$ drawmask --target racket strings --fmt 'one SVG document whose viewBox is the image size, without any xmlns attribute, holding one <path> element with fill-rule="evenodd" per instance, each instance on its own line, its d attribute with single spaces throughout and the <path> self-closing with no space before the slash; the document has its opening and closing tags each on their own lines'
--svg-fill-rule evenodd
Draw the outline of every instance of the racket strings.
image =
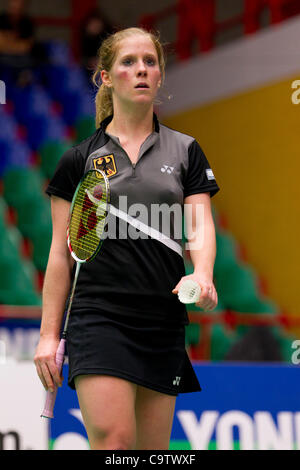
<svg viewBox="0 0 300 470">
<path fill-rule="evenodd" d="M 101 238 L 105 229 L 107 214 L 107 206 L 109 198 L 109 192 L 104 178 L 99 177 L 98 172 L 92 170 L 82 183 L 75 198 L 72 209 L 69 227 L 69 238 L 72 251 L 73 251 L 79 260 L 86 260 L 90 258 L 99 250 L 101 243 Z"/>
</svg>

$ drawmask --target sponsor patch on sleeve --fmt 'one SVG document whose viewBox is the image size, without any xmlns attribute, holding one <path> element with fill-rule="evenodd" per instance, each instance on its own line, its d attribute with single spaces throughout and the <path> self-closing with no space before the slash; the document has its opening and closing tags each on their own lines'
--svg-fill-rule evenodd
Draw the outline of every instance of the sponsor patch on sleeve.
<svg viewBox="0 0 300 470">
<path fill-rule="evenodd" d="M 215 177 L 213 171 L 210 169 L 206 169 L 206 173 L 208 180 L 215 180 Z"/>
</svg>

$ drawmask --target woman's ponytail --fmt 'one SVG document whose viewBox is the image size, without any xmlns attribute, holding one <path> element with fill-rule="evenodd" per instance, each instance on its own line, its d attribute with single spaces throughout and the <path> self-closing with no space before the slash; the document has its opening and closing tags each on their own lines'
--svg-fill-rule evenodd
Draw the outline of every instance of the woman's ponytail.
<svg viewBox="0 0 300 470">
<path fill-rule="evenodd" d="M 95 118 L 96 128 L 100 128 L 100 123 L 107 117 L 112 114 L 113 114 L 113 107 L 111 90 L 103 84 L 102 83 L 97 92 L 95 99 L 96 110 L 96 114 Z"/>
</svg>

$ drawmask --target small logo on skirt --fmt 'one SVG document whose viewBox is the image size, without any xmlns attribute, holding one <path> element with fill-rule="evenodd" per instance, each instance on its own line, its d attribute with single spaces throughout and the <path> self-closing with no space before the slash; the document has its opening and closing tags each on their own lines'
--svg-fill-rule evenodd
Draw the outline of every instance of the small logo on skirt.
<svg viewBox="0 0 300 470">
<path fill-rule="evenodd" d="M 173 385 L 179 385 L 181 377 L 177 377 L 177 375 L 174 381 L 173 379 Z"/>
</svg>

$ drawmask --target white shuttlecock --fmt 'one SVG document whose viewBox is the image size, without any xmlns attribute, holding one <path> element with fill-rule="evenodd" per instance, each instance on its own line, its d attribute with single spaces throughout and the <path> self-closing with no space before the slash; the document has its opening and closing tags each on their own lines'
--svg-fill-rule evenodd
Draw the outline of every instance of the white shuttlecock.
<svg viewBox="0 0 300 470">
<path fill-rule="evenodd" d="M 201 289 L 199 285 L 196 281 L 189 279 L 188 279 L 181 284 L 180 289 L 179 287 L 178 297 L 181 302 L 185 304 L 189 304 L 197 302 L 199 300 L 201 292 Z"/>
</svg>

